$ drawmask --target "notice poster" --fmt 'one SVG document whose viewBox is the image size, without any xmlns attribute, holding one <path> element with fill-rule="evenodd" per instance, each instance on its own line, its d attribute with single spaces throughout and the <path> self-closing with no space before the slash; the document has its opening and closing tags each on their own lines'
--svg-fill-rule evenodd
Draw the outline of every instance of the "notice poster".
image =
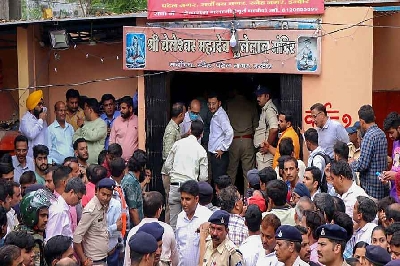
<svg viewBox="0 0 400 266">
<path fill-rule="evenodd" d="M 314 31 L 306 30 L 271 30 L 239 29 L 236 34 L 237 40 L 232 48 L 232 33 L 230 29 L 216 28 L 198 29 L 176 28 L 142 27 L 124 27 L 124 62 L 123 69 L 128 70 L 153 70 L 206 72 L 277 73 L 304 74 L 319 74 L 321 70 L 321 39 L 314 35 Z"/>
<path fill-rule="evenodd" d="M 148 0 L 148 19 L 187 19 L 194 18 L 227 17 L 249 17 L 270 16 L 293 15 L 316 14 L 324 14 L 324 0 L 211 0 L 172 0 Z"/>
</svg>

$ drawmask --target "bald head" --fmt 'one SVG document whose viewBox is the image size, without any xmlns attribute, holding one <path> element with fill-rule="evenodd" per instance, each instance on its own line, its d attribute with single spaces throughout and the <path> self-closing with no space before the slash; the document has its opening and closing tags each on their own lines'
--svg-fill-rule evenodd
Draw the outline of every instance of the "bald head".
<svg viewBox="0 0 400 266">
<path fill-rule="evenodd" d="M 60 124 L 64 124 L 65 123 L 66 115 L 66 106 L 64 102 L 63 101 L 59 101 L 57 102 L 56 102 L 54 107 L 55 109 L 55 113 L 56 119 Z"/>
<path fill-rule="evenodd" d="M 200 109 L 201 105 L 199 100 L 195 99 L 193 101 L 192 99 L 190 106 L 190 110 L 194 113 L 199 113 L 200 111 Z"/>
</svg>

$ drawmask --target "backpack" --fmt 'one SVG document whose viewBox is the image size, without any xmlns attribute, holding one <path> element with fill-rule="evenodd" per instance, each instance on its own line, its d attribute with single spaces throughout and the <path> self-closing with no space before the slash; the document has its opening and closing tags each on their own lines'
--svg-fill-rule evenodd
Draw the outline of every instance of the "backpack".
<svg viewBox="0 0 400 266">
<path fill-rule="evenodd" d="M 318 152 L 312 157 L 311 166 L 313 166 L 313 161 L 316 156 L 322 156 L 325 162 L 325 166 L 331 163 L 332 159 L 326 154 L 322 152 Z M 326 172 L 322 171 L 322 177 L 320 187 L 322 192 L 326 193 L 328 190 L 327 182 L 326 178 L 325 173 Z"/>
</svg>

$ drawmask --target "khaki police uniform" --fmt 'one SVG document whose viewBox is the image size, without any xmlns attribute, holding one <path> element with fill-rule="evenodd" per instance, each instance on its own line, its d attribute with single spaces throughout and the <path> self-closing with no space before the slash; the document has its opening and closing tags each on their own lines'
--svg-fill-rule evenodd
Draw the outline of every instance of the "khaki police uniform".
<svg viewBox="0 0 400 266">
<path fill-rule="evenodd" d="M 234 132 L 234 135 L 232 143 L 229 148 L 229 163 L 227 173 L 232 179 L 232 183 L 235 184 L 239 162 L 241 162 L 243 171 L 243 179 L 246 181 L 246 176 L 248 171 L 254 168 L 255 162 L 255 152 L 253 144 L 253 137 L 255 129 L 258 125 L 258 114 L 256 106 L 242 95 L 236 95 L 233 99 L 229 100 L 226 105 L 226 110 L 232 127 Z M 247 187 L 247 182 L 244 182 L 245 184 L 245 190 Z"/>
<path fill-rule="evenodd" d="M 278 129 L 278 111 L 276 107 L 273 103 L 271 99 L 263 106 L 258 125 L 256 129 L 254 137 L 254 147 L 259 148 L 261 143 L 268 139 L 270 129 Z M 265 154 L 260 154 L 262 153 L 258 152 L 256 154 L 257 170 L 261 170 L 266 167 L 271 167 L 273 162 L 273 155 L 269 153 Z"/>
<path fill-rule="evenodd" d="M 83 248 L 85 256 L 89 258 L 93 261 L 93 265 L 107 265 L 106 262 L 108 251 L 108 240 L 109 240 L 107 228 L 107 208 L 102 205 L 96 196 L 94 196 L 85 207 L 82 214 L 82 217 L 74 233 L 73 240 L 74 243 L 82 243 Z"/>
<path fill-rule="evenodd" d="M 203 266 L 240 266 L 244 265 L 243 259 L 241 254 L 236 248 L 235 244 L 227 237 L 217 248 L 214 248 L 212 240 L 209 240 L 206 244 L 206 249 L 203 261 Z"/>
</svg>

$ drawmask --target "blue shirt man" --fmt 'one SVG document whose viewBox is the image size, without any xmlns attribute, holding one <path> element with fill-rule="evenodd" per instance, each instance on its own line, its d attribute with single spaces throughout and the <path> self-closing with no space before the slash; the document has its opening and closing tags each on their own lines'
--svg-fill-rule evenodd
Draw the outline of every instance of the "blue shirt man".
<svg viewBox="0 0 400 266">
<path fill-rule="evenodd" d="M 66 122 L 66 106 L 64 102 L 60 101 L 55 104 L 55 110 L 56 120 L 48 127 L 47 142 L 47 146 L 49 149 L 49 163 L 53 162 L 57 164 L 62 164 L 66 157 L 74 156 L 74 151 L 72 145 L 73 136 L 74 132 L 73 126 Z"/>
<path fill-rule="evenodd" d="M 104 94 L 101 99 L 101 103 L 103 107 L 104 111 L 104 113 L 99 117 L 102 119 L 106 122 L 107 126 L 107 136 L 105 140 L 105 148 L 107 151 L 109 143 L 109 138 L 112 126 L 115 119 L 120 116 L 120 111 L 116 110 L 116 104 L 115 97 L 111 94 Z"/>
</svg>

